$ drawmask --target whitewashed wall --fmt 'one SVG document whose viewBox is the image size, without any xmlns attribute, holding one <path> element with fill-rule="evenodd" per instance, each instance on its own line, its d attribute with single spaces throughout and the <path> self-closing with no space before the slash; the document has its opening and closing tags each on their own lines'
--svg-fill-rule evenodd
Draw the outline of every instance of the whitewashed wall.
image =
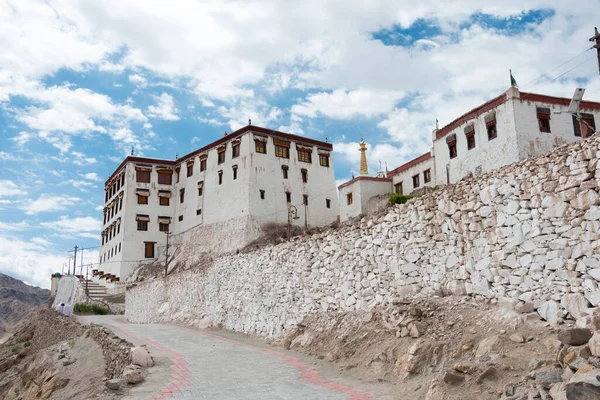
<svg viewBox="0 0 600 400">
<path fill-rule="evenodd" d="M 344 222 L 350 218 L 356 217 L 359 215 L 367 215 L 368 211 L 368 200 L 374 196 L 391 193 L 391 182 L 388 180 L 371 180 L 373 177 L 358 177 L 355 181 L 345 186 L 343 184 L 339 190 L 340 202 L 340 221 Z M 348 193 L 352 193 L 352 204 L 348 204 L 347 197 Z M 372 178 L 370 179 L 361 179 L 363 178 Z"/>
<path fill-rule="evenodd" d="M 405 170 L 391 176 L 392 180 L 392 190 L 395 191 L 395 184 L 402 182 L 403 194 L 408 195 L 415 190 L 424 187 L 433 187 L 436 183 L 434 159 L 433 157 L 412 166 Z M 419 174 L 419 187 L 414 187 L 413 182 L 413 176 Z M 424 177 L 424 171 L 430 170 L 430 181 L 426 183 Z"/>
<path fill-rule="evenodd" d="M 486 113 L 479 116 L 462 124 L 450 132 L 444 137 L 433 142 L 435 166 L 435 185 L 447 184 L 447 169 L 449 167 L 450 183 L 454 183 L 471 173 L 482 172 L 487 172 L 515 162 L 519 160 L 515 126 L 513 104 L 510 102 L 506 102 L 496 108 L 497 134 L 496 139 L 488 140 L 485 118 Z M 475 132 L 475 149 L 468 150 L 464 128 L 470 123 L 474 124 Z M 451 160 L 446 139 L 451 134 L 456 134 L 457 144 L 457 157 Z"/>
</svg>

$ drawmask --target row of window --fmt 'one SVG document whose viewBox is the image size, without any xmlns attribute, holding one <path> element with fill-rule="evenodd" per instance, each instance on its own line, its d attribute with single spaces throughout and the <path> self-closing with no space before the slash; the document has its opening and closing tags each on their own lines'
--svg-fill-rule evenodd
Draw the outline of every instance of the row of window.
<svg viewBox="0 0 600 400">
<path fill-rule="evenodd" d="M 274 139 L 274 152 L 276 157 L 290 159 L 290 142 L 281 140 Z M 312 148 L 304 147 L 296 145 L 297 153 L 297 157 L 300 162 L 312 163 Z M 267 154 L 266 140 L 255 138 L 255 153 Z M 319 153 L 319 165 L 326 167 L 329 167 L 329 154 Z"/>
<path fill-rule="evenodd" d="M 420 174 L 412 175 L 412 179 L 413 189 L 416 189 L 421 186 L 420 179 Z M 422 172 L 424 184 L 426 184 L 431 182 L 431 171 L 432 170 L 428 169 Z M 403 194 L 403 183 L 402 181 L 395 184 L 394 185 L 394 189 L 395 193 L 402 195 Z"/>
<path fill-rule="evenodd" d="M 572 117 L 574 132 L 574 136 L 586 138 L 595 133 L 595 120 L 593 114 L 581 114 L 581 119 L 574 115 Z M 550 126 L 551 115 L 550 108 L 544 108 L 538 107 L 536 111 L 538 122 L 540 132 L 551 133 L 551 124 Z M 473 150 L 476 146 L 474 125 L 471 124 L 465 128 L 465 134 L 467 141 L 467 150 Z M 486 122 L 486 126 L 488 141 L 497 138 L 497 133 L 496 120 L 492 119 Z M 447 140 L 450 158 L 457 158 L 456 135 L 450 135 Z"/>
<path fill-rule="evenodd" d="M 123 198 L 122 196 L 113 201 L 110 206 L 104 209 L 103 221 L 103 225 L 104 225 L 117 215 L 122 209 L 123 202 Z"/>
<path fill-rule="evenodd" d="M 108 227 L 107 229 L 103 231 L 102 236 L 102 245 L 109 242 L 112 238 L 117 236 L 120 232 L 120 220 L 121 219 L 117 220 L 115 224 Z"/>
<path fill-rule="evenodd" d="M 107 203 L 115 194 L 119 193 L 119 190 L 124 186 L 125 182 L 125 174 L 122 174 L 120 178 L 118 178 L 116 182 L 112 184 L 109 188 L 105 190 L 105 203 Z"/>
<path fill-rule="evenodd" d="M 100 257 L 99 263 L 105 262 L 108 259 L 121 252 L 121 243 L 120 243 L 109 250 L 108 250 L 102 255 Z"/>
</svg>

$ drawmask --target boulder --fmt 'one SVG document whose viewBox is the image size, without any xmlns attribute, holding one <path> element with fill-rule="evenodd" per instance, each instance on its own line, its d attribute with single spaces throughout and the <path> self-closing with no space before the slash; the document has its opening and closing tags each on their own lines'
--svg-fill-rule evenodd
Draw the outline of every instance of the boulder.
<svg viewBox="0 0 600 400">
<path fill-rule="evenodd" d="M 595 385 L 585 382 L 576 382 L 572 383 L 568 383 L 565 388 L 566 396 L 566 400 L 596 400 L 600 399 L 600 386 Z"/>
<path fill-rule="evenodd" d="M 519 313 L 530 313 L 534 311 L 534 305 L 532 302 L 528 302 L 520 303 L 522 302 L 515 304 L 515 310 Z"/>
<path fill-rule="evenodd" d="M 105 383 L 106 387 L 112 390 L 119 390 L 121 387 L 123 383 L 123 379 L 119 378 L 115 378 L 117 379 L 111 379 L 106 381 Z"/>
<path fill-rule="evenodd" d="M 588 343 L 588 342 L 592 336 L 592 332 L 586 328 L 573 328 L 569 329 L 563 329 L 558 332 L 558 339 L 564 344 L 574 346 L 579 346 Z"/>
<path fill-rule="evenodd" d="M 550 300 L 545 302 L 539 307 L 537 311 L 541 318 L 549 322 L 553 326 L 557 325 L 559 320 L 562 316 L 560 312 L 559 306 L 557 302 L 552 300 Z"/>
<path fill-rule="evenodd" d="M 475 353 L 475 358 L 479 358 L 492 352 L 496 346 L 498 342 L 499 338 L 498 336 L 491 336 L 481 341 L 478 346 Z"/>
<path fill-rule="evenodd" d="M 535 372 L 535 378 L 536 384 L 539 385 L 545 389 L 547 389 L 553 384 L 558 383 L 563 381 L 563 376 L 562 378 L 563 373 L 562 369 L 552 367 Z"/>
<path fill-rule="evenodd" d="M 140 347 L 135 347 L 131 349 L 131 363 L 145 368 L 153 366 L 153 359 L 145 346 L 138 346 Z"/>
<path fill-rule="evenodd" d="M 456 385 L 461 383 L 465 380 L 464 375 L 451 372 L 446 372 L 444 375 L 443 379 L 445 383 L 452 385 Z"/>
<path fill-rule="evenodd" d="M 516 343 L 524 343 L 525 341 L 525 339 L 522 334 L 518 333 L 515 333 L 509 337 L 510 340 Z"/>
<path fill-rule="evenodd" d="M 123 380 L 128 384 L 136 384 L 144 381 L 144 372 L 143 368 L 138 365 L 130 364 L 124 368 L 122 376 Z"/>
<path fill-rule="evenodd" d="M 589 348 L 592 355 L 598 357 L 600 357 L 600 332 L 596 331 L 590 339 L 588 343 Z"/>
<path fill-rule="evenodd" d="M 583 294 L 579 293 L 570 293 L 564 295 L 561 302 L 564 307 L 573 318 L 577 319 L 587 315 L 587 309 L 589 305 L 588 301 Z"/>
</svg>

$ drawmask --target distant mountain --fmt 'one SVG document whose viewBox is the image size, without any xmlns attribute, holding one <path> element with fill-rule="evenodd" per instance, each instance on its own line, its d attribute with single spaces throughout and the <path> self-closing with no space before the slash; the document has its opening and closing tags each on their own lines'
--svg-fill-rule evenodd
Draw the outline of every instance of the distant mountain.
<svg viewBox="0 0 600 400">
<path fill-rule="evenodd" d="M 10 331 L 12 327 L 22 318 L 33 309 L 42 304 L 47 304 L 49 300 L 50 290 L 44 289 L 28 285 L 21 281 L 0 273 L 0 338 L 4 331 Z"/>
</svg>

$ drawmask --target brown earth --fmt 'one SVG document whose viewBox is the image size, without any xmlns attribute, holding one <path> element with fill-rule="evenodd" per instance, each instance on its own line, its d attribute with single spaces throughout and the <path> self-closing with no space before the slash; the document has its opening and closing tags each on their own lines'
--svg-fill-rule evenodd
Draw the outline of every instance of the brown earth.
<svg viewBox="0 0 600 400">
<path fill-rule="evenodd" d="M 497 399 L 511 391 L 527 390 L 531 382 L 530 372 L 554 366 L 560 344 L 553 329 L 536 314 L 518 314 L 509 307 L 504 308 L 487 301 L 464 297 L 433 297 L 408 301 L 400 300 L 388 306 L 380 306 L 370 312 L 362 311 L 308 315 L 300 325 L 283 339 L 283 346 L 328 360 L 366 380 L 381 380 L 398 383 L 398 399 L 460 399 L 464 400 Z"/>
<path fill-rule="evenodd" d="M 110 399 L 123 396 L 123 391 L 113 392 L 104 386 L 105 366 L 102 348 L 86 334 L 86 328 L 74 320 L 47 308 L 40 308 L 17 326 L 16 333 L 7 340 L 0 348 L 0 397 L 5 400 L 54 399 L 82 399 L 95 398 Z"/>
</svg>

